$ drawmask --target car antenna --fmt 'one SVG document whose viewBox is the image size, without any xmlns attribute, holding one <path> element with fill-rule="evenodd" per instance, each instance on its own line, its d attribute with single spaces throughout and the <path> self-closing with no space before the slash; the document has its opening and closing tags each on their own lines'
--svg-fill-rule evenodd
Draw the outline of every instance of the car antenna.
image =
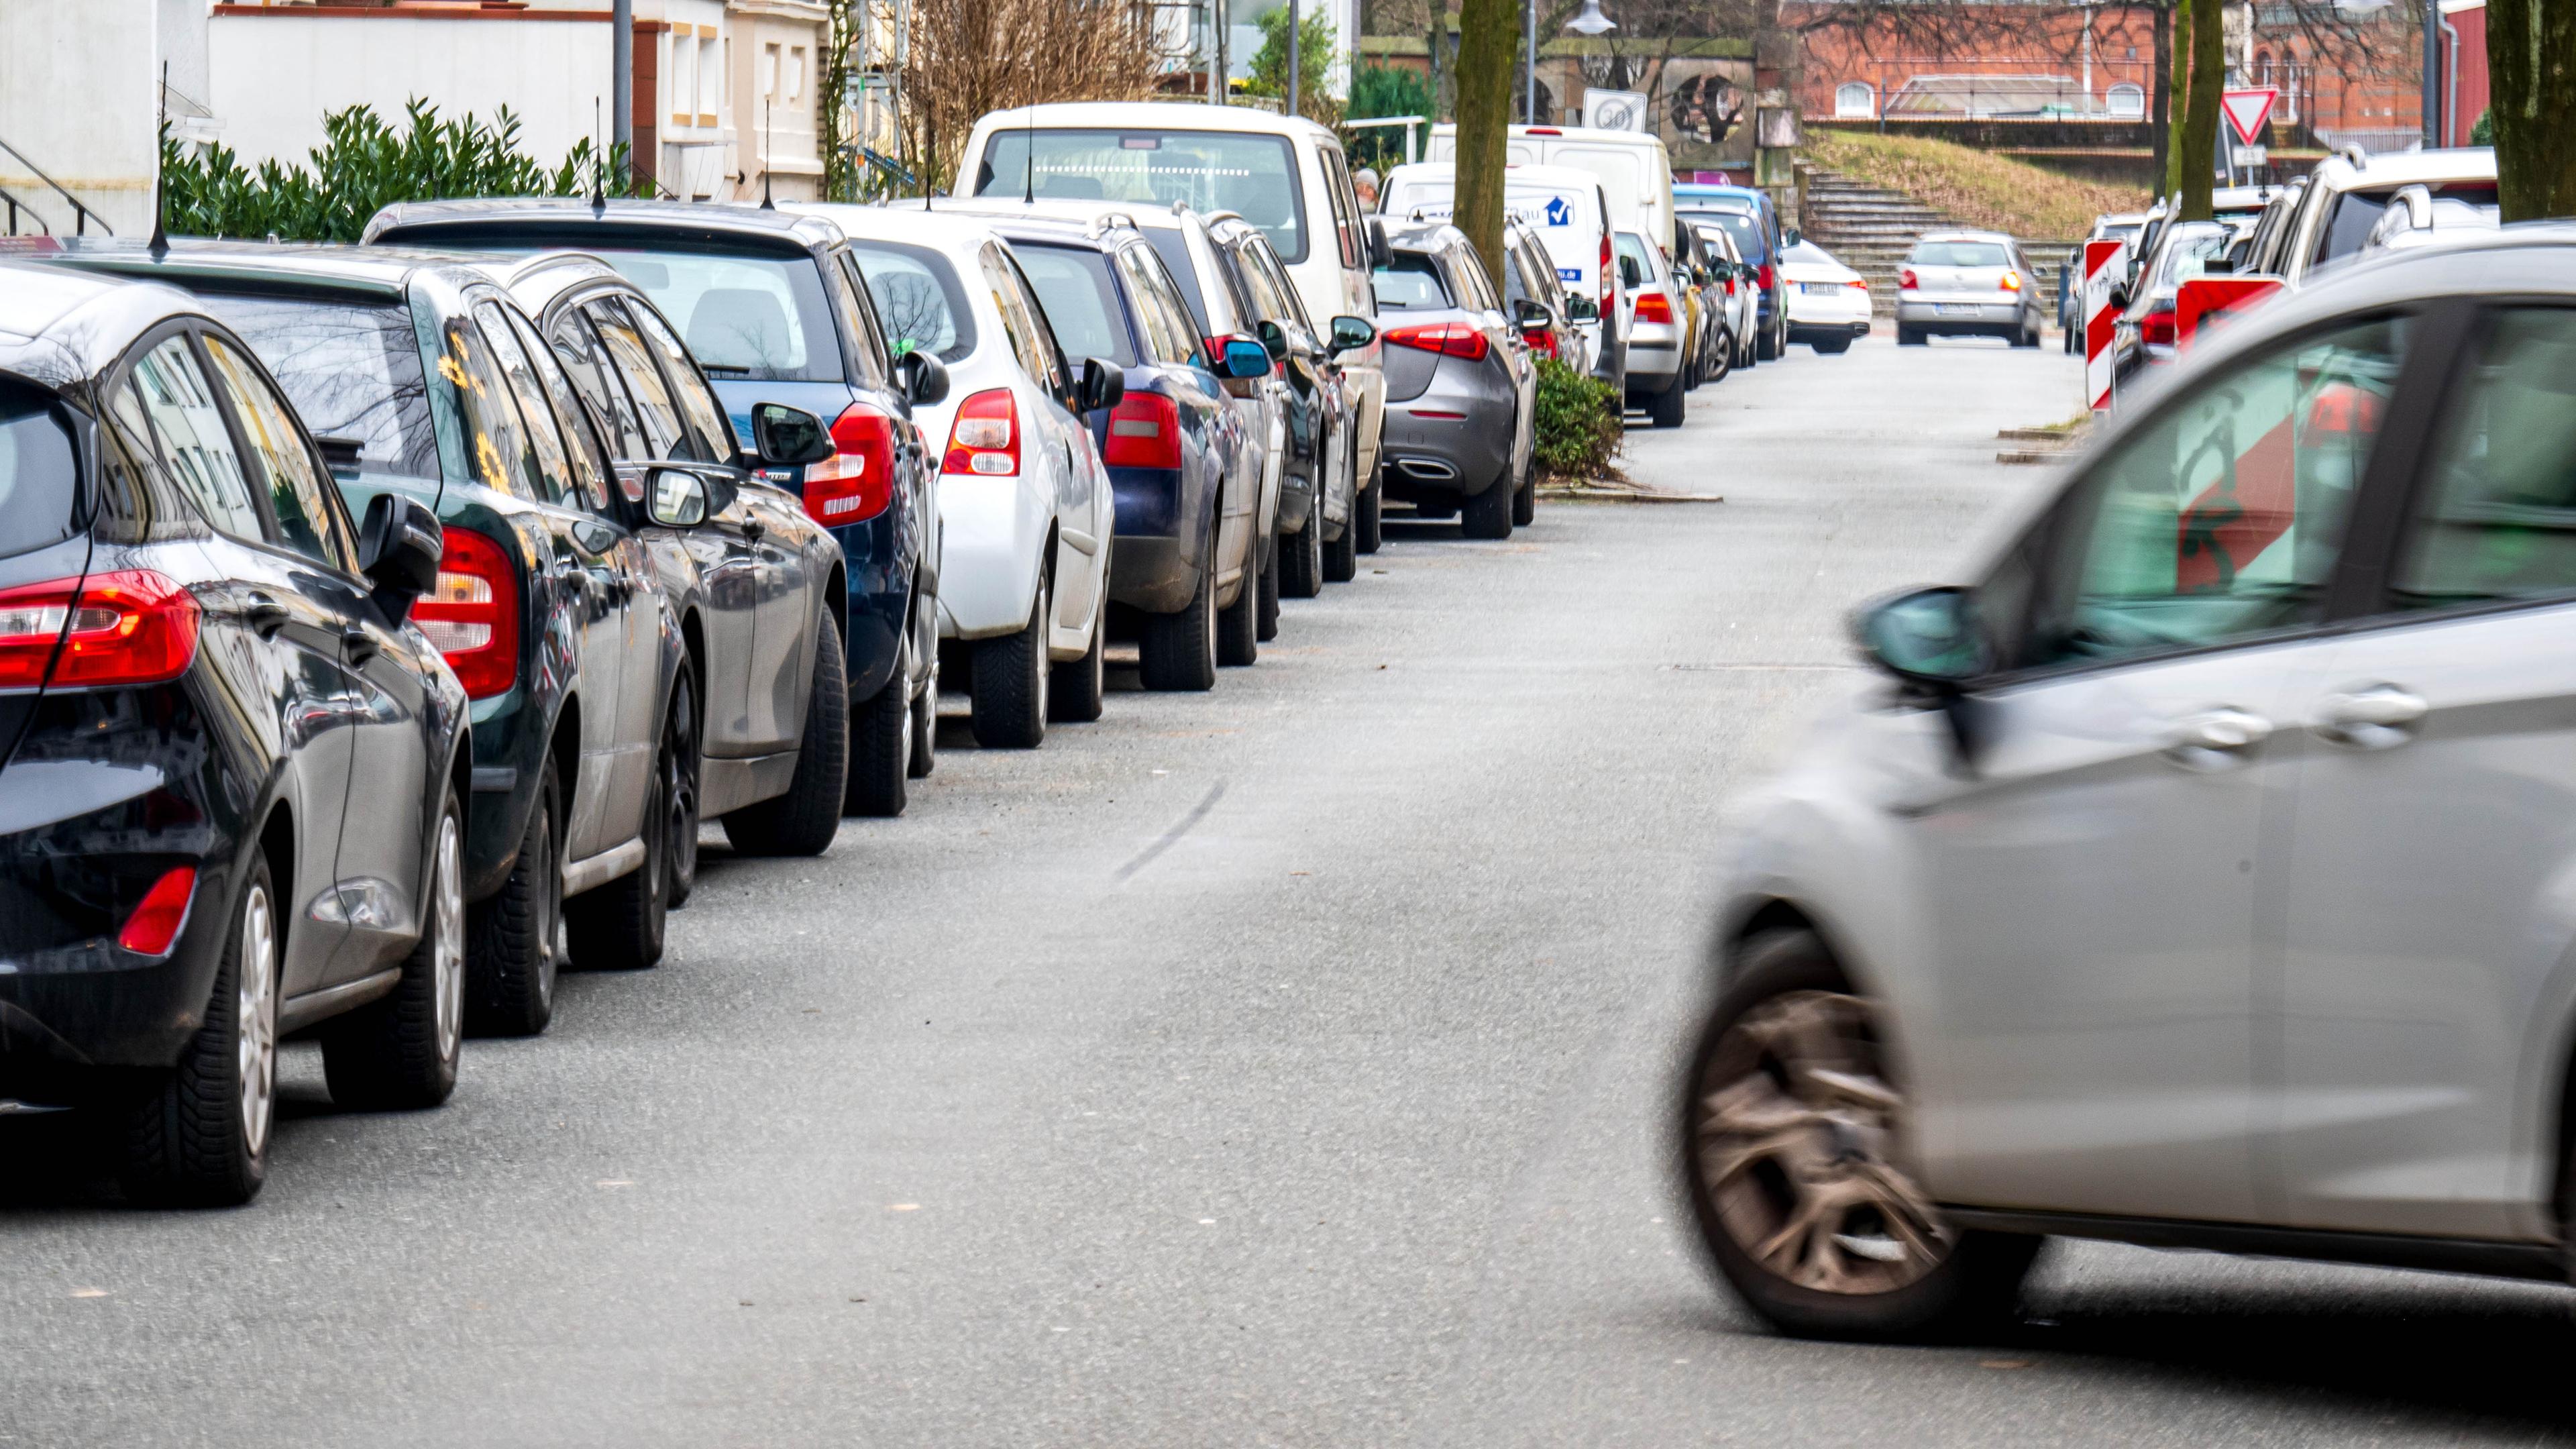
<svg viewBox="0 0 2576 1449">
<path fill-rule="evenodd" d="M 763 125 L 762 158 L 764 164 L 762 209 L 775 211 L 775 207 L 771 192 L 772 180 L 772 170 L 770 163 L 772 153 L 771 102 L 764 97 L 763 106 Z"/>
<path fill-rule="evenodd" d="M 154 229 L 148 244 L 149 253 L 156 261 L 167 255 L 169 243 L 165 228 L 166 188 L 156 176 Z M 167 127 L 168 63 L 165 59 L 161 77 L 162 85 L 157 107 L 156 146 L 166 143 Z"/>
<path fill-rule="evenodd" d="M 595 220 L 604 214 L 605 204 L 604 183 L 607 159 L 599 98 L 594 95 L 594 173 L 591 199 Z"/>
<path fill-rule="evenodd" d="M 1034 98 L 1027 105 L 1023 108 L 1025 154 L 1024 177 L 1024 206 L 1033 204 L 1034 177 L 1036 162 L 1034 148 Z M 1036 76 L 1035 53 L 1033 49 L 1028 56 L 1034 97 Z"/>
</svg>

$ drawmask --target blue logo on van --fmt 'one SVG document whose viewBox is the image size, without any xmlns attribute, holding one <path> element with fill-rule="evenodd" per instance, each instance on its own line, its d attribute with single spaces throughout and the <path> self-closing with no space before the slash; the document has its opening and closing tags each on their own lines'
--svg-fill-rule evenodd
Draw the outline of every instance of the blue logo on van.
<svg viewBox="0 0 2576 1449">
<path fill-rule="evenodd" d="M 1572 221 L 1572 211 L 1569 203 L 1562 197 L 1549 199 L 1545 211 L 1546 224 L 1552 227 L 1560 227 L 1570 225 Z"/>
</svg>

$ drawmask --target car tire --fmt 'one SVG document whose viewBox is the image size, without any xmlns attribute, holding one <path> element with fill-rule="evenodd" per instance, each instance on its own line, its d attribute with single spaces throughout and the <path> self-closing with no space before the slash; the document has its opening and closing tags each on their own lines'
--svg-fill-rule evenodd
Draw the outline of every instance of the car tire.
<svg viewBox="0 0 2576 1449">
<path fill-rule="evenodd" d="M 1784 329 L 1776 328 L 1760 330 L 1757 334 L 1758 360 L 1766 362 L 1781 359 L 1784 351 Z"/>
<path fill-rule="evenodd" d="M 1646 405 L 1653 426 L 1660 428 L 1677 428 L 1683 425 L 1685 418 L 1686 400 L 1684 390 L 1677 383 L 1648 398 Z"/>
<path fill-rule="evenodd" d="M 1738 345 L 1730 334 L 1725 340 L 1724 345 L 1714 350 L 1713 365 L 1707 376 L 1707 382 L 1714 383 L 1722 381 L 1735 370 Z"/>
<path fill-rule="evenodd" d="M 673 823 L 667 806 L 676 770 L 672 754 L 679 741 L 674 717 L 682 702 L 676 692 L 657 747 L 639 834 L 645 857 L 634 870 L 565 901 L 566 943 L 570 965 L 583 970 L 640 970 L 659 965 L 663 955 L 669 894 L 669 864 Z"/>
<path fill-rule="evenodd" d="M 1812 343 L 1813 350 L 1818 354 L 1835 355 L 1846 353 L 1851 345 L 1851 338 L 1820 338 Z"/>
<path fill-rule="evenodd" d="M 1465 498 L 1461 508 L 1461 535 L 1469 539 L 1491 541 L 1510 538 L 1513 527 L 1513 509 L 1516 490 L 1510 478 L 1497 479 L 1482 492 Z"/>
<path fill-rule="evenodd" d="M 1192 596 L 1186 606 L 1175 614 L 1146 616 L 1139 638 L 1140 683 L 1150 691 L 1204 691 L 1214 687 L 1217 661 L 1217 635 L 1214 533 L 1205 546 Z"/>
<path fill-rule="evenodd" d="M 1896 346 L 1926 346 L 1926 335 L 1921 329 L 1900 323 L 1896 329 Z"/>
<path fill-rule="evenodd" d="M 116 1173 L 127 1199 L 138 1204 L 204 1207 L 239 1205 L 255 1197 L 264 1181 L 275 1118 L 276 1024 L 281 906 L 263 850 L 254 846 L 202 1020 L 171 1070 L 160 1075 L 127 1114 Z"/>
<path fill-rule="evenodd" d="M 1534 459 L 1525 464 L 1520 478 L 1512 493 L 1511 520 L 1514 527 L 1524 527 L 1534 523 L 1535 507 L 1536 465 Z"/>
<path fill-rule="evenodd" d="M 851 739 L 845 653 L 838 623 L 828 612 L 818 619 L 808 706 L 795 767 L 787 791 L 723 815 L 727 837 L 739 853 L 752 856 L 788 857 L 821 855 L 836 836 L 851 775 L 862 763 Z M 899 667 L 878 700 L 888 702 L 898 723 L 892 743 L 878 742 L 866 766 L 894 779 L 899 794 L 909 757 L 907 726 L 911 717 L 908 671 Z"/>
<path fill-rule="evenodd" d="M 1889 1340 L 1941 1336 L 2010 1311 L 2042 1241 L 2035 1237 L 1950 1229 L 1901 1162 L 1879 1153 L 1875 1144 L 1904 1141 L 1902 1092 L 1887 1081 L 1875 1004 L 1855 992 L 1816 934 L 1785 929 L 1757 937 L 1713 1012 L 1685 1080 L 1679 1120 L 1685 1185 L 1704 1245 L 1718 1270 L 1750 1310 L 1782 1332 L 1805 1337 Z M 1798 1114 L 1834 1132 L 1840 1151 L 1797 1153 L 1768 1115 Z M 1842 1208 L 1828 1206 L 1792 1240 L 1805 1205 L 1829 1191 L 1862 1195 Z M 1853 1240 L 1875 1230 L 1875 1250 L 1859 1249 Z"/>
<path fill-rule="evenodd" d="M 1359 554 L 1376 554 L 1383 545 L 1383 513 L 1384 493 L 1382 481 L 1373 481 L 1355 493 L 1351 527 L 1355 535 L 1355 548 Z"/>
<path fill-rule="evenodd" d="M 692 669 L 683 668 L 676 678 L 669 722 L 679 733 L 666 747 L 677 770 L 666 774 L 664 806 L 670 820 L 668 842 L 668 909 L 677 910 L 684 906 L 694 890 L 698 864 L 698 840 L 702 808 L 703 754 L 700 709 L 695 695 L 697 678 Z"/>
<path fill-rule="evenodd" d="M 1275 533 L 1269 543 L 1268 556 L 1257 580 L 1259 588 L 1256 611 L 1256 637 L 1259 642 L 1267 643 L 1278 637 L 1281 613 L 1280 564 L 1281 540 Z"/>
<path fill-rule="evenodd" d="M 1043 576 L 1024 628 L 1010 635 L 977 641 L 971 645 L 970 666 L 971 731 L 978 745 L 990 749 L 1032 749 L 1043 743 L 1052 670 L 1048 656 L 1047 634 L 1051 591 Z"/>
<path fill-rule="evenodd" d="M 465 1028 L 477 1036 L 532 1036 L 543 1032 L 549 1023 L 562 946 L 562 827 L 559 777 L 551 750 L 540 769 L 537 793 L 513 864 L 499 892 L 468 909 Z"/>
<path fill-rule="evenodd" d="M 1280 536 L 1277 546 L 1279 591 L 1285 598 L 1311 599 L 1321 594 L 1324 579 L 1321 537 L 1323 520 L 1320 499 L 1300 531 Z"/>
<path fill-rule="evenodd" d="M 1252 666 L 1258 659 L 1258 605 L 1259 583 L 1257 574 L 1248 574 L 1240 580 L 1237 599 L 1220 610 L 1217 627 L 1218 663 L 1228 667 Z"/>
<path fill-rule="evenodd" d="M 1095 605 L 1095 617 L 1085 655 L 1078 659 L 1056 663 L 1049 698 L 1050 719 L 1060 722 L 1093 722 L 1101 718 L 1104 710 L 1105 682 L 1106 602 Z"/>
<path fill-rule="evenodd" d="M 2037 326 L 2026 326 L 2010 338 L 2011 346 L 2018 349 L 2037 349 L 2041 344 L 2042 339 Z"/>
<path fill-rule="evenodd" d="M 939 654 L 935 645 L 927 657 L 927 676 L 914 696 L 905 774 L 908 780 L 924 779 L 932 774 L 936 765 L 936 730 L 940 698 L 940 679 Z"/>
<path fill-rule="evenodd" d="M 452 789 L 443 795 L 441 816 L 430 840 L 429 897 L 422 902 L 423 930 L 392 992 L 331 1022 L 320 1035 L 327 1085 L 335 1105 L 345 1110 L 418 1110 L 443 1104 L 455 1087 L 463 1033 L 465 924 L 462 809 Z"/>
<path fill-rule="evenodd" d="M 1356 577 L 1358 553 L 1356 531 L 1352 523 L 1346 521 L 1341 539 L 1327 539 L 1322 546 L 1322 576 L 1326 583 L 1348 583 Z M 1308 526 L 1318 528 L 1322 525 L 1317 520 Z"/>
<path fill-rule="evenodd" d="M 919 715 L 910 632 L 892 675 L 875 694 L 863 700 L 852 699 L 847 707 L 849 745 L 842 809 L 843 815 L 890 819 L 902 815 L 908 804 L 907 784 L 916 752 Z"/>
</svg>

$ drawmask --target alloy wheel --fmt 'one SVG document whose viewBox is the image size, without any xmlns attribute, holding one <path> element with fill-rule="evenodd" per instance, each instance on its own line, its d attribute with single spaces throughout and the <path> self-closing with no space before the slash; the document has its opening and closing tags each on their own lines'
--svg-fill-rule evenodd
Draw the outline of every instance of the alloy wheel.
<svg viewBox="0 0 2576 1449">
<path fill-rule="evenodd" d="M 459 1052 L 463 1026 L 465 974 L 464 962 L 465 910 L 461 884 L 461 851 L 458 826 L 452 812 L 442 822 L 436 850 L 434 884 L 433 1004 L 437 1051 L 441 1060 L 453 1061 Z"/>
<path fill-rule="evenodd" d="M 247 1155 L 255 1160 L 263 1151 L 273 1118 L 276 1051 L 275 983 L 277 951 L 273 906 L 265 885 L 254 881 L 245 899 L 236 987 L 236 1060 L 239 1110 Z"/>
<path fill-rule="evenodd" d="M 1929 1197 L 1894 1156 L 1903 1131 L 1904 1098 L 1884 1077 L 1869 1002 L 1839 992 L 1797 991 L 1760 1003 L 1732 1025 L 1711 1054 L 1693 1099 L 1692 1160 L 1720 1228 L 1747 1257 L 1786 1283 L 1820 1293 L 1860 1295 L 1888 1293 L 1920 1280 L 1947 1259 L 1956 1240 Z"/>
<path fill-rule="evenodd" d="M 694 695 L 685 672 L 677 687 L 665 738 L 663 798 L 667 821 L 665 884 L 668 893 L 677 894 L 680 882 L 694 880 L 700 805 Z"/>
</svg>

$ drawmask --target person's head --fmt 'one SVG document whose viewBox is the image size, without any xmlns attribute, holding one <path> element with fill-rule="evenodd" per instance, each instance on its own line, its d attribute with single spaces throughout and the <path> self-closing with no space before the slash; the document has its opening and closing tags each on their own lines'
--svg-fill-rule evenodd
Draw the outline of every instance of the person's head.
<svg viewBox="0 0 2576 1449">
<path fill-rule="evenodd" d="M 1373 168 L 1362 167 L 1353 174 L 1352 183 L 1358 198 L 1363 207 L 1374 209 L 1378 202 L 1379 188 L 1379 177 Z"/>
</svg>

